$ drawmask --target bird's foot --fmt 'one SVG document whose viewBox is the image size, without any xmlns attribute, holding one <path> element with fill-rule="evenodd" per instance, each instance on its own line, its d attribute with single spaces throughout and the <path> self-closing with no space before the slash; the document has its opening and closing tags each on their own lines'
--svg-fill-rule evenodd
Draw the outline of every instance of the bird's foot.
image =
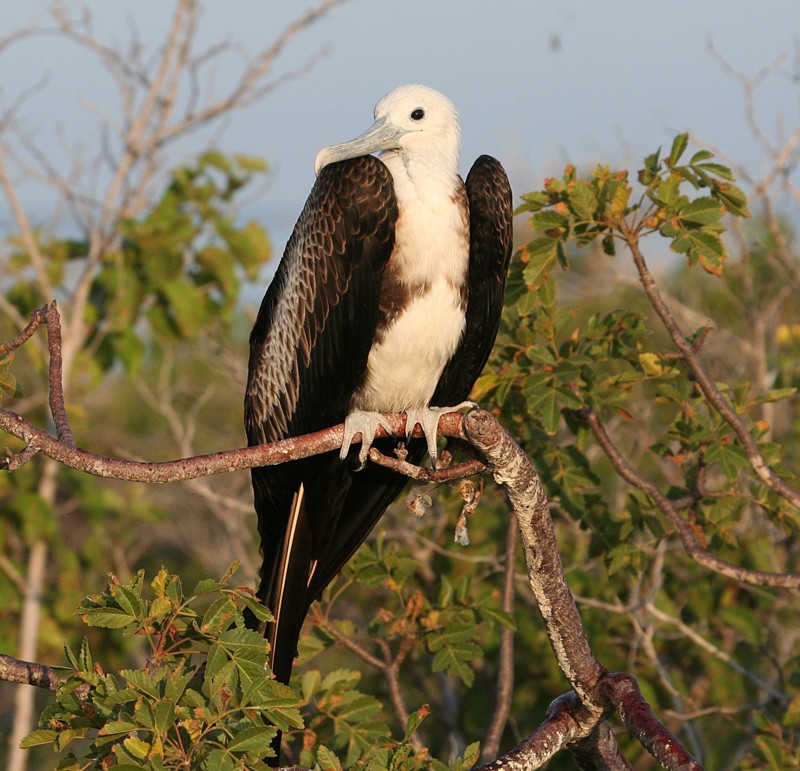
<svg viewBox="0 0 800 771">
<path fill-rule="evenodd" d="M 361 447 L 359 451 L 359 470 L 364 468 L 378 426 L 382 426 L 390 435 L 393 431 L 392 425 L 380 413 L 368 411 L 355 410 L 346 417 L 344 425 L 344 436 L 340 451 L 340 459 L 344 460 L 347 456 L 355 434 L 361 434 Z"/>
<path fill-rule="evenodd" d="M 419 423 L 427 444 L 427 448 L 433 467 L 436 468 L 438 457 L 437 438 L 439 421 L 442 415 L 465 408 L 475 409 L 479 405 L 470 401 L 464 401 L 456 405 L 444 407 L 427 407 L 419 409 L 414 409 L 407 411 L 406 430 L 406 435 L 409 439 L 415 427 Z"/>
</svg>

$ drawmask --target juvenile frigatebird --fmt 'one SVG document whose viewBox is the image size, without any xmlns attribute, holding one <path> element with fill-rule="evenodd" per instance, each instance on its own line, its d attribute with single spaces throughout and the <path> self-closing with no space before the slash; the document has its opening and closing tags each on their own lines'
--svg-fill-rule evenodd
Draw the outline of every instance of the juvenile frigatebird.
<svg viewBox="0 0 800 771">
<path fill-rule="evenodd" d="M 292 233 L 275 276 L 263 300 L 251 336 L 244 420 L 251 446 L 315 431 L 347 421 L 343 450 L 271 467 L 254 468 L 252 478 L 263 560 L 258 594 L 276 617 L 264 630 L 271 644 L 271 665 L 277 679 L 288 684 L 300 631 L 309 607 L 361 544 L 407 480 L 391 470 L 371 465 L 361 469 L 382 413 L 408 412 L 407 431 L 421 423 L 430 453 L 435 456 L 438 415 L 466 399 L 487 359 L 497 333 L 512 242 L 512 199 L 508 178 L 499 162 L 486 154 L 476 159 L 465 184 L 459 175 L 460 129 L 454 105 L 443 94 L 418 84 L 395 88 L 376 105 L 373 126 L 353 141 L 321 149 L 316 159 L 317 180 Z M 348 449 L 356 433 L 364 437 L 360 454 Z M 412 448 L 412 460 L 420 461 L 425 447 Z"/>
</svg>

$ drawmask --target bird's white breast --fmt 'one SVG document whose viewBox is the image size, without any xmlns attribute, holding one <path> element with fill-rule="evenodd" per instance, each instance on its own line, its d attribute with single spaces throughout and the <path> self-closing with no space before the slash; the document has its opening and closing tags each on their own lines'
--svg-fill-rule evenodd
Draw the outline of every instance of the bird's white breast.
<svg viewBox="0 0 800 771">
<path fill-rule="evenodd" d="M 443 370 L 459 344 L 465 325 L 465 294 L 463 290 L 467 277 L 469 257 L 469 219 L 461 179 L 440 179 L 433 175 L 411 175 L 399 157 L 383 158 L 393 175 L 399 211 L 394 248 L 384 281 L 399 281 L 407 295 L 405 305 L 378 334 L 369 356 L 367 376 L 363 386 L 354 396 L 352 408 L 382 412 L 399 412 L 428 405 Z"/>
</svg>

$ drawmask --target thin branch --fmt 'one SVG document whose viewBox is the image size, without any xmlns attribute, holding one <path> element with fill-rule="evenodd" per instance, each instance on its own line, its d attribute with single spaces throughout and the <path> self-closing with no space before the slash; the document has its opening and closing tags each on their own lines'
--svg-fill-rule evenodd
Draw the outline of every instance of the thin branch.
<svg viewBox="0 0 800 771">
<path fill-rule="evenodd" d="M 587 422 L 598 442 L 621 477 L 632 486 L 646 493 L 675 527 L 683 545 L 690 557 L 703 567 L 747 584 L 788 588 L 800 588 L 800 573 L 773 573 L 747 568 L 732 564 L 708 552 L 700 542 L 693 528 L 680 514 L 674 503 L 661 492 L 657 486 L 636 472 L 622 455 L 608 434 L 598 414 L 593 409 L 585 408 L 575 412 L 575 416 Z"/>
<path fill-rule="evenodd" d="M 640 276 L 641 283 L 650 302 L 681 354 L 685 363 L 702 392 L 706 400 L 732 428 L 744 448 L 747 459 L 757 475 L 765 484 L 796 508 L 800 509 L 800 493 L 775 474 L 766 461 L 749 431 L 733 407 L 722 394 L 716 384 L 704 368 L 694 347 L 681 330 L 663 299 L 648 268 L 635 235 L 631 232 L 627 237 L 627 243 Z"/>
<path fill-rule="evenodd" d="M 60 317 L 55 299 L 44 310 L 45 319 L 47 323 L 49 359 L 48 377 L 49 383 L 49 404 L 59 440 L 70 446 L 74 446 L 74 439 L 67 415 L 63 390 L 62 346 Z"/>
<path fill-rule="evenodd" d="M 368 458 L 376 464 L 393 470 L 412 479 L 426 483 L 439 483 L 455 481 L 480 473 L 486 469 L 486 465 L 477 459 L 472 459 L 456 465 L 444 468 L 426 468 L 417 466 L 399 458 L 392 458 L 383 454 L 374 447 L 370 449 Z"/>
<path fill-rule="evenodd" d="M 702 771 L 702 767 L 680 744 L 664 725 L 655 717 L 641 694 L 634 678 L 625 674 L 612 674 L 603 679 L 600 689 L 613 703 L 626 726 L 642 744 L 661 764 L 664 768 L 673 771 Z"/>
<path fill-rule="evenodd" d="M 502 626 L 500 630 L 500 642 L 495 709 L 494 714 L 483 744 L 481 756 L 483 760 L 487 761 L 498 756 L 502 735 L 506 725 L 510 711 L 514 682 L 514 628 Z M 514 609 L 515 583 L 515 556 L 517 540 L 517 522 L 512 516 L 507 525 L 504 574 L 501 607 L 511 617 Z"/>
</svg>

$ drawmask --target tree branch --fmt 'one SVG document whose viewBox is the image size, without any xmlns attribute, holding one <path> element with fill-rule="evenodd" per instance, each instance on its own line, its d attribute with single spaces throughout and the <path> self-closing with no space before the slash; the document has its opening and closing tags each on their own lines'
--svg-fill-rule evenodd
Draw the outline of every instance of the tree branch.
<svg viewBox="0 0 800 771">
<path fill-rule="evenodd" d="M 710 553 L 703 547 L 691 525 L 681 516 L 675 503 L 665 496 L 655 485 L 636 472 L 634 468 L 626 461 L 609 436 L 598 414 L 590 408 L 584 408 L 573 413 L 588 424 L 600 445 L 621 477 L 634 487 L 646 493 L 675 527 L 683 545 L 689 555 L 699 564 L 713 571 L 742 582 L 755 585 L 794 588 L 800 587 L 800 573 L 773 573 L 747 568 L 732 564 Z"/>
<path fill-rule="evenodd" d="M 497 757 L 501 740 L 510 712 L 514 681 L 513 645 L 515 628 L 503 626 L 500 630 L 500 642 L 495 711 L 484 741 L 481 756 L 484 761 Z M 514 517 L 510 517 L 507 527 L 501 609 L 511 617 L 514 609 L 515 559 L 517 539 L 517 523 Z"/>
<path fill-rule="evenodd" d="M 800 509 L 800 493 L 785 482 L 770 468 L 743 421 L 721 392 L 701 363 L 697 350 L 684 334 L 661 296 L 638 245 L 638 236 L 630 232 L 627 236 L 627 243 L 640 276 L 641 283 L 652 306 L 680 352 L 685 363 L 702 392 L 706 400 L 732 428 L 742 445 L 749 463 L 759 478 L 769 487 L 796 508 Z"/>
</svg>

